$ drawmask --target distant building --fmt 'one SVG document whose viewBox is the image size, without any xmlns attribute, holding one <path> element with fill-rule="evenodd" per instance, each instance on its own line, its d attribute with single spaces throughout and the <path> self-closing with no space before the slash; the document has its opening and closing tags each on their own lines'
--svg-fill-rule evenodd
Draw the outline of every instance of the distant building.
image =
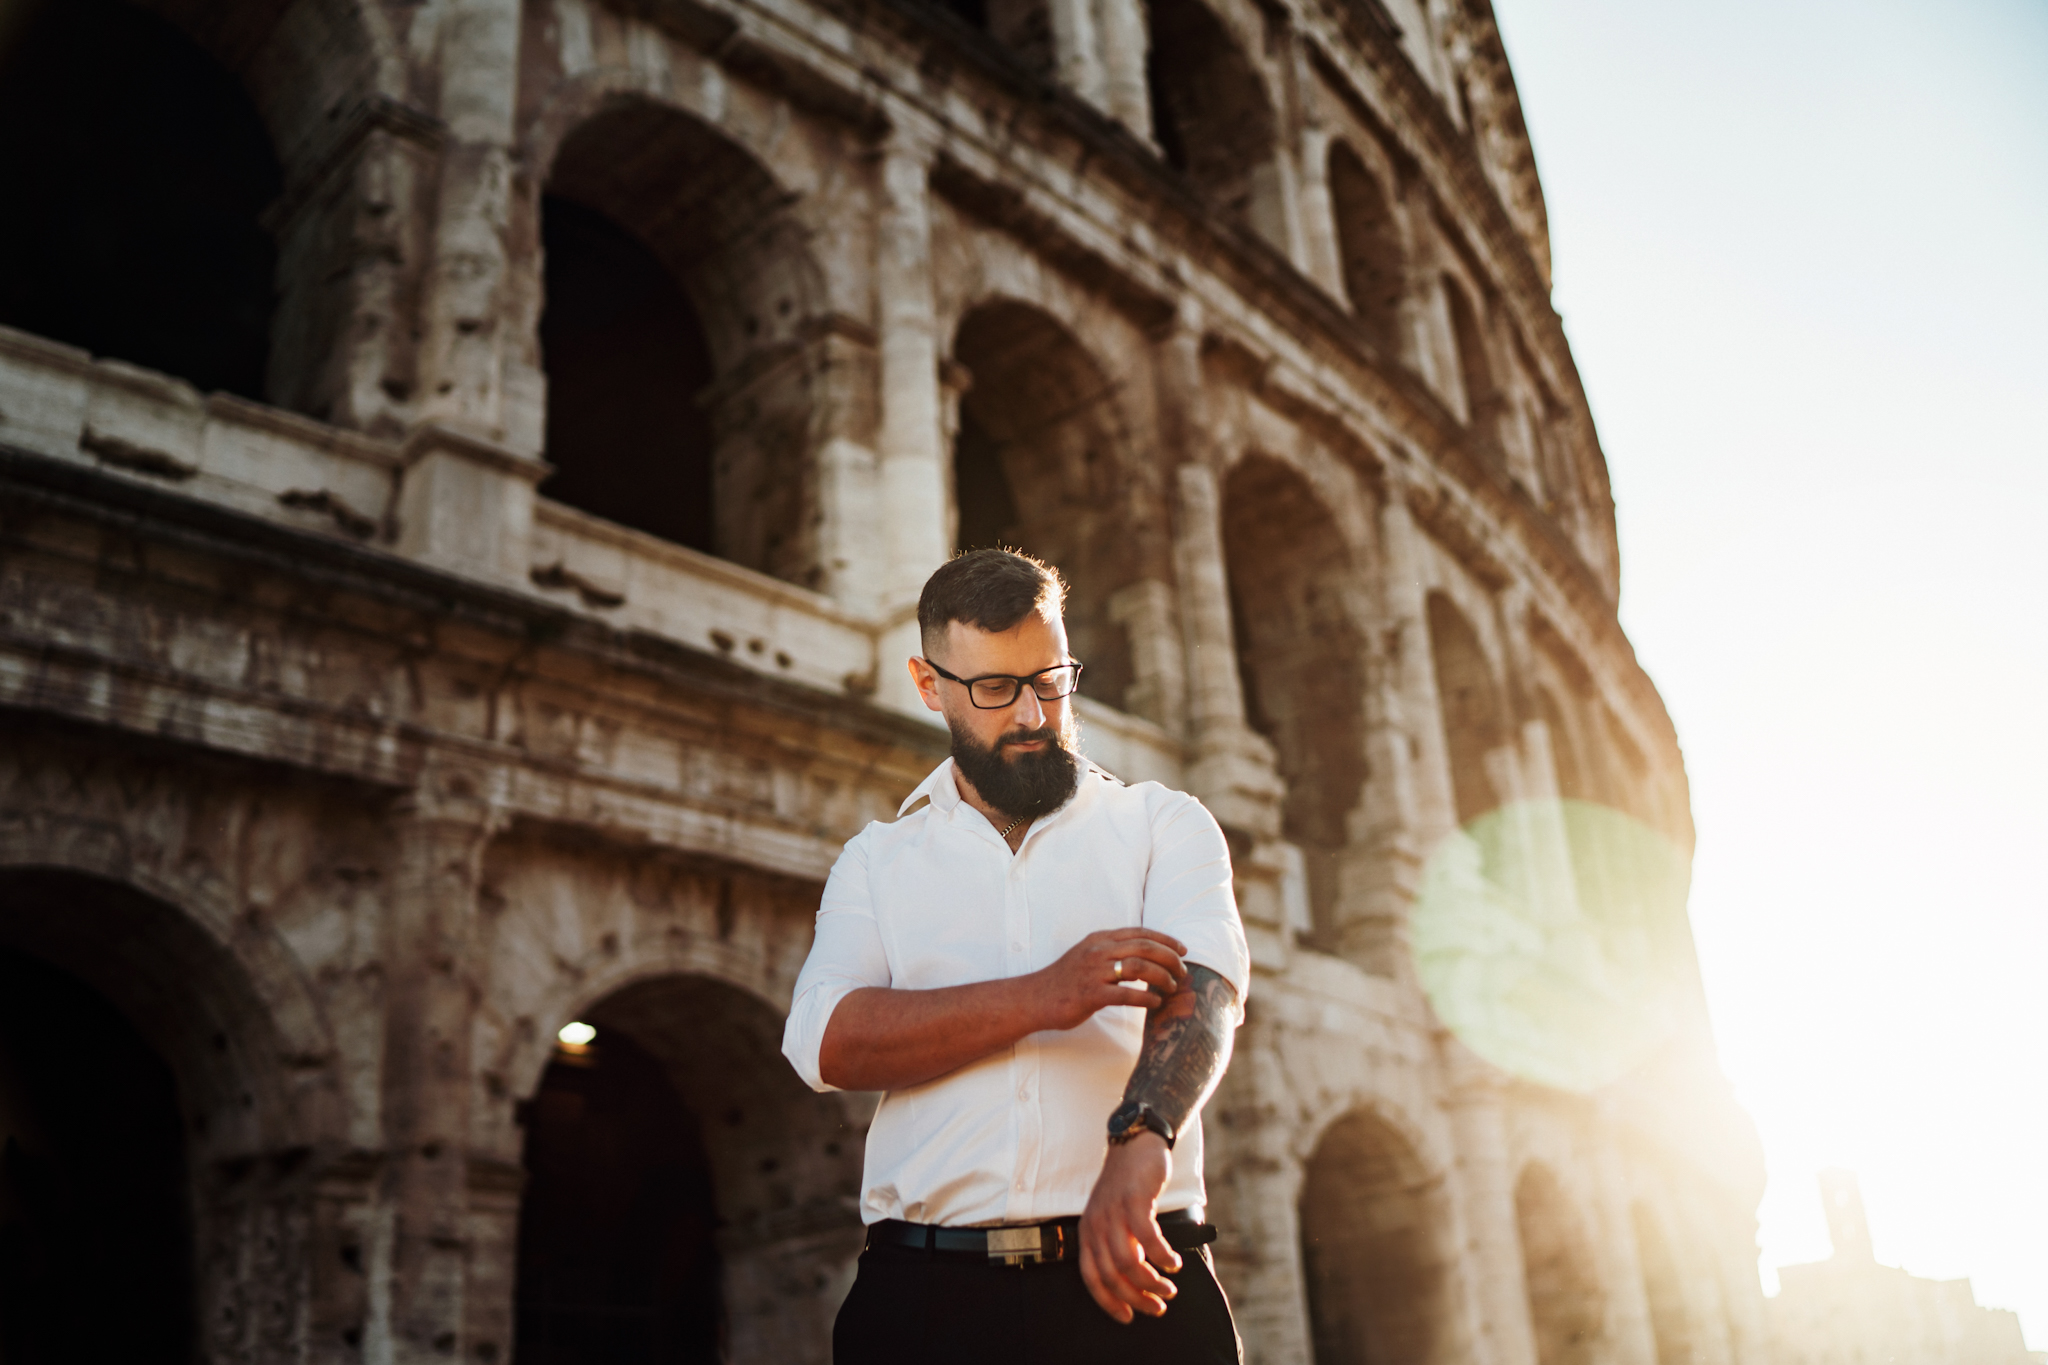
<svg viewBox="0 0 2048 1365">
<path fill-rule="evenodd" d="M 1834 1253 L 1828 1260 L 1780 1269 L 1781 1293 L 1767 1305 L 1778 1365 L 2045 1365 L 2048 1353 L 2027 1351 L 2016 1312 L 1978 1306 L 1968 1279 L 1937 1281 L 1876 1263 L 1858 1184 L 1852 1172 L 1823 1171 L 1820 1182 Z"/>
</svg>

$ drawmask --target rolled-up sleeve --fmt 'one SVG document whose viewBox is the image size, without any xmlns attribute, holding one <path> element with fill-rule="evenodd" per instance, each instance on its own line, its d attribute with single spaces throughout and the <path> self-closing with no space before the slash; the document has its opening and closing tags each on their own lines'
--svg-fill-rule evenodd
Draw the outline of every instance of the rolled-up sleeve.
<svg viewBox="0 0 2048 1365">
<path fill-rule="evenodd" d="M 1215 970 L 1234 986 L 1241 1011 L 1248 994 L 1250 970 L 1249 953 L 1235 901 L 1229 849 L 1222 831 L 1211 813 L 1196 799 L 1174 792 L 1176 799 L 1155 811 L 1152 856 L 1146 879 L 1143 924 L 1179 939 L 1186 947 L 1185 961 Z"/>
<path fill-rule="evenodd" d="M 872 900 L 867 858 L 870 827 L 846 845 L 829 875 L 816 918 L 814 943 L 797 981 L 782 1050 L 801 1078 L 815 1091 L 837 1090 L 820 1075 L 820 1053 L 828 1024 L 839 1003 L 853 991 L 867 987 L 887 988 L 892 980 Z"/>
</svg>

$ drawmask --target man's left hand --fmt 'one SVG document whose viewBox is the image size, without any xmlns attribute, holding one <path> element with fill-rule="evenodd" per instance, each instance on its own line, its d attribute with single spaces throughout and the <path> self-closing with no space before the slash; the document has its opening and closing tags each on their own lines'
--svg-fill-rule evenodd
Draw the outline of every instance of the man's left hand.
<svg viewBox="0 0 2048 1365">
<path fill-rule="evenodd" d="M 1178 1289 L 1158 1271 L 1179 1272 L 1183 1260 L 1168 1244 L 1155 1218 L 1155 1204 L 1171 1173 L 1171 1154 L 1161 1136 L 1145 1131 L 1127 1143 L 1111 1145 L 1080 1222 L 1080 1268 L 1084 1282 L 1098 1305 L 1120 1323 L 1131 1323 L 1135 1311 L 1161 1317 Z"/>
</svg>

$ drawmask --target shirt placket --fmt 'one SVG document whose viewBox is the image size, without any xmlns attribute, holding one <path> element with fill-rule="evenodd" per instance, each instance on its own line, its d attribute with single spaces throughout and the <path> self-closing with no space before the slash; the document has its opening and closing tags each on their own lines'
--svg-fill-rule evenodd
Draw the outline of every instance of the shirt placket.
<svg viewBox="0 0 2048 1365">
<path fill-rule="evenodd" d="M 1009 1076 L 1013 1100 L 1015 1142 L 1010 1187 L 1004 1218 L 1006 1222 L 1032 1221 L 1036 1217 L 1037 1175 L 1043 1148 L 1043 1121 L 1040 1106 L 1039 1048 L 1029 1035 L 1013 1047 Z M 1025 857 L 1022 850 L 1010 859 L 1004 880 L 1004 922 L 1006 975 L 1016 977 L 1034 970 L 1031 958 L 1032 931 Z"/>
</svg>

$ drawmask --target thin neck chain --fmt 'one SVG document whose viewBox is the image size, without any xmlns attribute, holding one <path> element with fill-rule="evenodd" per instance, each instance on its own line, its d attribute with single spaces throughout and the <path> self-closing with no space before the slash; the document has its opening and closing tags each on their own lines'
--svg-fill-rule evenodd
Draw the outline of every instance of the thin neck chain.
<svg viewBox="0 0 2048 1365">
<path fill-rule="evenodd" d="M 1019 817 L 1012 820 L 1008 826 L 1004 827 L 999 833 L 999 838 L 1007 841 L 1010 834 L 1019 824 L 1023 823 L 1023 817 Z"/>
</svg>

